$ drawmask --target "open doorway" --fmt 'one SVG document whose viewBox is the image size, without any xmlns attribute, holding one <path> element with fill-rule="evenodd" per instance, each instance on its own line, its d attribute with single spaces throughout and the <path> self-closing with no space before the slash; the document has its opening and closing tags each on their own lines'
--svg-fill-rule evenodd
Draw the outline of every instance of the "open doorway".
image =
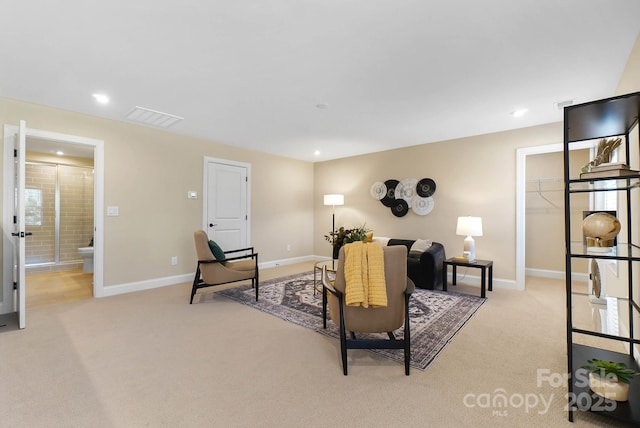
<svg viewBox="0 0 640 428">
<path fill-rule="evenodd" d="M 517 149 L 516 184 L 516 288 L 521 290 L 525 289 L 526 262 L 526 223 L 527 181 L 527 162 L 528 156 L 531 156 L 561 152 L 565 149 L 563 143 L 553 144 L 523 148 Z M 586 141 L 578 143 L 571 144 L 571 150 L 577 150 L 592 149 L 597 145 L 597 141 Z M 560 210 L 564 213 L 564 200 Z M 547 177 L 555 180 L 556 177 Z M 555 200 L 554 204 L 558 205 L 557 200 Z M 564 246 L 562 250 L 564 254 Z"/>
<path fill-rule="evenodd" d="M 25 227 L 28 237 L 25 241 L 26 295 L 27 308 L 41 306 L 53 303 L 74 301 L 91 298 L 93 294 L 94 193 L 94 148 L 85 146 L 28 137 L 26 141 L 25 166 Z"/>
<path fill-rule="evenodd" d="M 53 158 L 59 156 L 51 151 L 61 151 L 70 156 L 80 158 L 92 158 L 92 166 L 86 165 L 83 174 L 92 174 L 93 202 L 89 209 L 93 212 L 93 221 L 89 228 L 88 234 L 92 232 L 93 240 L 93 268 L 90 294 L 95 297 L 100 297 L 104 296 L 103 281 L 103 252 L 104 244 L 103 240 L 104 174 L 104 152 L 103 141 L 94 139 L 34 129 L 26 128 L 26 138 L 28 142 L 25 152 L 46 153 Z M 15 169 L 13 144 L 18 134 L 18 126 L 4 125 L 4 155 L 5 159 L 4 168 L 4 217 L 3 221 L 4 229 L 8 231 L 12 230 L 14 221 L 12 210 L 16 190 L 11 179 Z M 2 302 L 1 313 L 7 313 L 15 311 L 16 296 L 12 286 L 14 266 L 11 258 L 14 244 L 9 235 L 5 234 L 3 244 L 3 273 Z M 47 262 L 56 265 L 55 257 L 59 257 L 58 261 L 65 261 L 64 255 L 53 253 L 54 259 Z M 74 253 L 72 258 L 76 258 L 79 247 L 71 249 L 67 248 L 67 254 Z M 27 162 L 23 155 L 15 158 L 25 167 Z M 92 237 L 85 241 L 80 244 L 88 247 Z M 78 267 L 83 266 L 81 257 L 76 259 Z M 69 242 L 67 246 L 76 247 L 76 242 Z M 65 283 L 72 282 L 65 279 Z M 53 164 L 58 163 L 49 161 Z"/>
</svg>

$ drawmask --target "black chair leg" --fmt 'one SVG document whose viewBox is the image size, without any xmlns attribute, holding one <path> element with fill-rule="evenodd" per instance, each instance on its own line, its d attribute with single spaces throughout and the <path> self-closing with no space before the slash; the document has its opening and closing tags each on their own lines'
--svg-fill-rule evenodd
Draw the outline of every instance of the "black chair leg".
<svg viewBox="0 0 640 428">
<path fill-rule="evenodd" d="M 411 355 L 410 350 L 411 346 L 410 341 L 410 328 L 409 305 L 409 301 L 410 295 L 405 294 L 405 310 L 404 333 L 404 339 L 403 337 L 405 347 L 404 348 L 405 370 L 405 375 L 409 376 L 410 368 L 410 363 Z"/>
<path fill-rule="evenodd" d="M 256 302 L 258 301 L 259 281 L 259 271 L 258 267 L 257 254 L 256 256 L 256 262 L 255 279 L 253 279 L 252 280 L 252 284 L 254 280 L 255 280 L 255 292 Z"/>
<path fill-rule="evenodd" d="M 341 352 L 343 367 L 343 373 L 346 377 L 348 373 L 347 364 L 347 345 L 346 330 L 344 320 L 344 312 L 342 304 L 342 299 L 339 299 L 340 311 L 340 336 Z"/>
<path fill-rule="evenodd" d="M 410 343 L 406 340 L 404 352 L 405 366 L 405 375 L 409 376 L 410 372 Z"/>
<path fill-rule="evenodd" d="M 195 296 L 200 277 L 200 273 L 199 264 L 198 266 L 195 275 L 192 288 L 190 300 L 190 304 L 192 304 L 194 296 Z"/>
</svg>

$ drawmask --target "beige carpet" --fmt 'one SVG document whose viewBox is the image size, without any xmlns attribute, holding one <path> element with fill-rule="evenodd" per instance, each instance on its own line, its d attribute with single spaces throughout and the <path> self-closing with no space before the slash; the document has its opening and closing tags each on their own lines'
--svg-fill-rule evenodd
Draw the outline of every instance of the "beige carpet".
<svg viewBox="0 0 640 428">
<path fill-rule="evenodd" d="M 349 377 L 342 376 L 338 341 L 208 292 L 197 295 L 193 305 L 188 304 L 190 285 L 186 284 L 113 297 L 35 307 L 28 311 L 28 329 L 15 331 L 10 324 L 0 329 L 0 425 L 10 427 L 308 427 L 332 426 L 377 427 L 404 426 L 471 427 L 481 426 L 512 427 L 602 426 L 611 421 L 592 414 L 578 413 L 574 425 L 567 422 L 565 388 L 536 384 L 537 369 L 563 374 L 566 368 L 564 282 L 529 279 L 525 293 L 495 288 L 481 308 L 425 372 L 414 370 L 406 377 L 400 364 L 366 351 L 349 351 Z M 505 393 L 512 405 L 500 408 L 488 405 L 486 400 Z M 263 279 L 292 273 L 292 267 L 264 270 Z M 478 288 L 458 286 L 456 290 L 477 293 Z M 533 397 L 543 398 L 548 405 L 533 402 Z M 521 400 L 529 400 L 531 407 L 525 408 Z M 293 269 L 310 269 L 308 263 Z"/>
</svg>

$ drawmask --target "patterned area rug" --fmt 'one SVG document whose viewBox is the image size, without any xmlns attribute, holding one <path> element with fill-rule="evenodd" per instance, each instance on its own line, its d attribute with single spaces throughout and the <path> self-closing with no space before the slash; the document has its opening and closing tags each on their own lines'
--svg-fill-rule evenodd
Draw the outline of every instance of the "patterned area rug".
<svg viewBox="0 0 640 428">
<path fill-rule="evenodd" d="M 415 288 L 410 301 L 411 353 L 411 367 L 424 370 L 428 367 L 447 344 L 486 300 L 479 297 L 451 292 L 434 291 Z M 310 272 L 259 283 L 259 301 L 255 302 L 255 293 L 250 285 L 235 287 L 217 292 L 218 294 L 276 316 L 288 321 L 339 339 L 339 331 L 328 316 L 327 330 L 322 328 L 322 296 L 320 292 L 314 293 L 314 274 Z M 400 362 L 404 361 L 402 350 L 370 350 Z M 398 337 L 404 336 L 401 329 L 393 333 Z M 385 333 L 379 337 L 387 338 Z"/>
</svg>

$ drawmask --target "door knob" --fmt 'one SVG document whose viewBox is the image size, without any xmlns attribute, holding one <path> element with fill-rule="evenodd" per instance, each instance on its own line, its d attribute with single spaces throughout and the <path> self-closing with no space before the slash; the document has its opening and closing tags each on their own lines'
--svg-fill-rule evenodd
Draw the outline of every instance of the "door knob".
<svg viewBox="0 0 640 428">
<path fill-rule="evenodd" d="M 213 227 L 219 225 L 217 224 L 210 223 L 209 226 L 209 227 Z"/>
</svg>

